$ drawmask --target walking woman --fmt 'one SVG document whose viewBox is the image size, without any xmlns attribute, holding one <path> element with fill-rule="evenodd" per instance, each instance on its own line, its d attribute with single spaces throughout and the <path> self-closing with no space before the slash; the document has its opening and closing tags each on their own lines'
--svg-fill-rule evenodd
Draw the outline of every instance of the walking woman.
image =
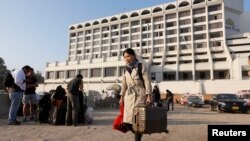
<svg viewBox="0 0 250 141">
<path fill-rule="evenodd" d="M 123 52 L 123 55 L 126 65 L 122 78 L 122 89 L 121 94 L 120 103 L 124 102 L 124 116 L 123 121 L 132 132 L 135 133 L 135 137 L 135 141 L 141 141 L 142 135 L 143 134 L 136 133 L 132 130 L 132 118 L 133 108 L 139 105 L 146 104 L 150 104 L 151 102 L 151 91 L 152 93 L 151 84 L 148 74 L 146 66 L 142 63 L 141 64 L 141 71 L 143 72 L 138 72 L 138 65 L 139 63 L 136 57 L 136 55 L 133 49 L 129 48 Z"/>
</svg>

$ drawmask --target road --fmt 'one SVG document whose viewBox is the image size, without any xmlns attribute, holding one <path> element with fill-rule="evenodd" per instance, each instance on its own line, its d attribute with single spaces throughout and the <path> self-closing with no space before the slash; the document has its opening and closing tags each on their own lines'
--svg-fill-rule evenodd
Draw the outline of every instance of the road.
<svg viewBox="0 0 250 141">
<path fill-rule="evenodd" d="M 41 125 L 38 123 L 31 123 L 33 122 L 24 123 L 19 126 L 8 126 L 6 123 L 6 117 L 0 117 L 0 141 L 70 141 L 127 141 L 133 141 L 134 137 L 132 133 L 123 133 L 116 131 L 112 129 L 112 122 L 119 112 L 118 109 L 105 109 L 103 110 L 98 110 L 94 111 L 94 125 L 85 125 L 76 127 L 60 126 L 54 126 L 45 124 Z M 207 141 L 207 129 L 208 125 L 216 124 L 220 124 L 224 125 L 229 124 L 250 124 L 250 114 L 232 113 L 218 113 L 214 111 L 210 111 L 208 106 L 201 108 L 195 108 L 178 105 L 175 105 L 174 111 L 168 111 L 168 128 L 170 132 L 168 134 L 164 133 L 159 134 L 143 135 L 142 141 Z M 18 118 L 21 120 L 21 117 Z"/>
</svg>

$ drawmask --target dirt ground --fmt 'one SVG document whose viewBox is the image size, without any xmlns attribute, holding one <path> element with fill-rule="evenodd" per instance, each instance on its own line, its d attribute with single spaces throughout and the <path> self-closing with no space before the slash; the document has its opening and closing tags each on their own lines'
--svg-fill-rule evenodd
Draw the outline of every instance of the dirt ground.
<svg viewBox="0 0 250 141">
<path fill-rule="evenodd" d="M 114 118 L 118 115 L 119 109 L 104 109 L 102 110 L 94 110 L 94 124 L 90 125 L 84 125 L 76 127 L 70 126 L 54 126 L 46 124 L 41 124 L 33 122 L 22 123 L 22 125 L 18 126 L 13 126 L 7 125 L 7 116 L 0 117 L 0 141 L 133 141 L 134 137 L 131 132 L 125 133 L 120 132 L 112 129 L 112 122 Z M 157 133 L 149 135 L 143 135 L 142 141 L 207 141 L 207 129 L 208 125 L 213 124 L 249 124 L 250 114 L 232 113 L 219 113 L 209 110 L 208 106 L 201 108 L 194 108 L 186 107 L 179 105 L 175 105 L 175 110 L 168 112 L 168 128 L 170 132 L 168 134 L 164 133 Z M 23 117 L 18 117 L 20 121 Z"/>
</svg>

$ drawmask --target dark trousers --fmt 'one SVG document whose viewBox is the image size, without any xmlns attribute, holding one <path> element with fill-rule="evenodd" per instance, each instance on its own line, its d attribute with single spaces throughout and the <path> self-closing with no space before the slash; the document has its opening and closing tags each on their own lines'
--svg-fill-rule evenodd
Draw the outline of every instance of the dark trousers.
<svg viewBox="0 0 250 141">
<path fill-rule="evenodd" d="M 74 126 L 78 125 L 78 120 L 79 106 L 80 108 L 79 101 L 79 97 L 80 96 L 76 95 L 69 94 L 67 98 L 67 105 L 66 120 L 66 124 L 69 125 L 70 125 L 72 120 L 73 125 L 76 125 Z"/>
<path fill-rule="evenodd" d="M 172 112 L 174 109 L 174 104 L 173 99 L 167 99 L 167 109 L 169 112 L 170 108 L 170 104 L 172 107 Z"/>
<path fill-rule="evenodd" d="M 132 124 L 125 123 L 125 124 L 129 130 L 135 134 L 135 141 L 141 141 L 142 135 L 143 134 L 137 133 L 136 133 L 133 131 Z"/>
</svg>

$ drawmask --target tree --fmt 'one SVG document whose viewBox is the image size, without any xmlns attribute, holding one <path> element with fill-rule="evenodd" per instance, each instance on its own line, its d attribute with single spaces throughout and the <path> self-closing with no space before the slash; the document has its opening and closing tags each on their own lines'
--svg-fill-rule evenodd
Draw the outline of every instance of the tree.
<svg viewBox="0 0 250 141">
<path fill-rule="evenodd" d="M 3 58 L 0 57 L 0 89 L 3 89 L 4 87 L 3 83 L 6 75 L 9 71 L 9 69 L 8 71 L 6 65 L 5 67 L 5 62 Z"/>
<path fill-rule="evenodd" d="M 43 77 L 41 72 L 39 71 L 38 71 L 34 74 L 37 79 L 38 83 L 44 83 L 44 77 Z"/>
</svg>

